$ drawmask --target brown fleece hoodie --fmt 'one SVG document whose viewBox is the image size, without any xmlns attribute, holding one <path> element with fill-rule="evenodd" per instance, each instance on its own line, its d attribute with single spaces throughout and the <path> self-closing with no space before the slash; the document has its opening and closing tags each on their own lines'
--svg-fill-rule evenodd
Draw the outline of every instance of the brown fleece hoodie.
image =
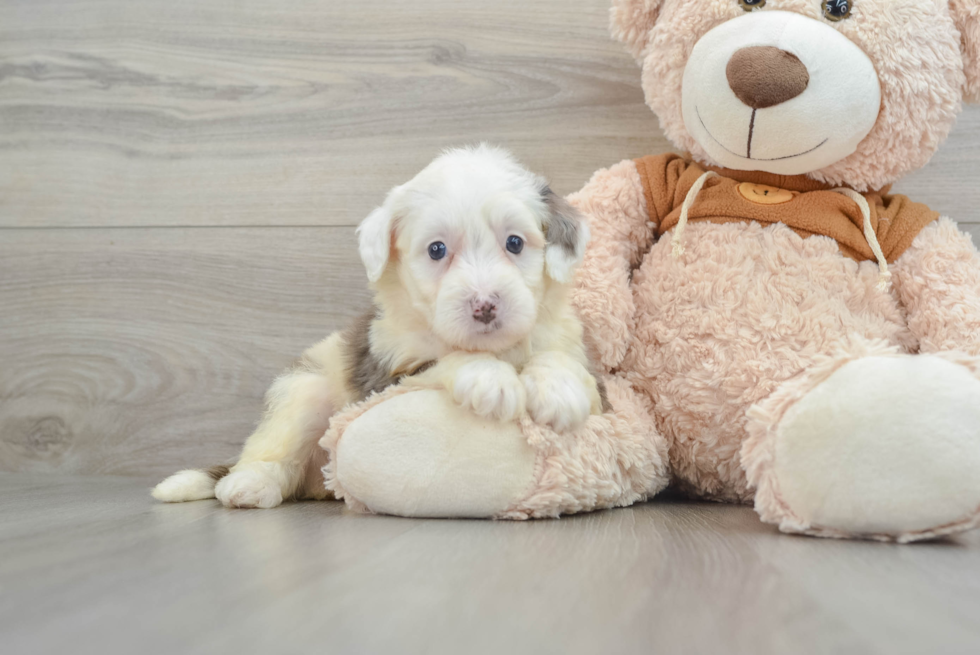
<svg viewBox="0 0 980 655">
<path fill-rule="evenodd" d="M 759 172 L 749 172 L 702 166 L 673 153 L 635 159 L 643 185 L 649 215 L 658 225 L 658 235 L 663 235 L 678 223 L 681 206 L 694 183 L 707 171 L 715 171 L 720 176 L 708 178 L 689 211 L 689 221 L 732 222 L 784 223 L 803 238 L 815 235 L 827 236 L 837 241 L 842 253 L 858 261 L 876 259 L 863 233 L 863 214 L 854 200 L 833 191 L 831 186 L 807 178 L 803 175 L 788 176 Z M 862 194 L 869 204 L 872 225 L 887 262 L 894 262 L 910 245 L 920 231 L 940 215 L 922 204 L 913 202 L 903 195 L 888 195 L 889 186 L 881 190 Z"/>
</svg>

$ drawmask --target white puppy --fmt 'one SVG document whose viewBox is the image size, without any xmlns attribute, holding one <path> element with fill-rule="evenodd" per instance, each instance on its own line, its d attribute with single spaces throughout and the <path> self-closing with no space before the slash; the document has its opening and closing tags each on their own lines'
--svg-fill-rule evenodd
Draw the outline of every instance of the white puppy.
<svg viewBox="0 0 980 655">
<path fill-rule="evenodd" d="M 508 422 L 527 411 L 532 419 L 560 431 L 573 429 L 604 407 L 604 394 L 589 370 L 580 324 L 568 302 L 568 286 L 588 240 L 588 228 L 581 215 L 503 150 L 483 146 L 444 153 L 408 183 L 391 190 L 382 206 L 371 213 L 358 228 L 360 254 L 375 294 L 375 309 L 346 331 L 334 334 L 305 352 L 299 365 L 278 378 L 268 392 L 266 415 L 246 443 L 238 463 L 232 467 L 181 471 L 159 484 L 152 493 L 159 500 L 174 502 L 216 497 L 228 507 L 274 507 L 289 498 L 326 498 L 321 471 L 326 455 L 317 445 L 332 415 L 342 407 L 399 382 L 426 387 L 445 387 L 456 401 L 479 415 Z"/>
</svg>

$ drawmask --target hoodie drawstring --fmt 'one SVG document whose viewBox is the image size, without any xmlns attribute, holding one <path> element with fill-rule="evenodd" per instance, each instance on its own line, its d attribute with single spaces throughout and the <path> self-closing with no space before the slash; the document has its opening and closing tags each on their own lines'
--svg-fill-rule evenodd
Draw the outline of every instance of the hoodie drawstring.
<svg viewBox="0 0 980 655">
<path fill-rule="evenodd" d="M 702 187 L 708 178 L 718 176 L 718 174 L 712 171 L 707 171 L 700 176 L 695 182 L 687 194 L 681 208 L 680 216 L 672 235 L 672 254 L 674 258 L 679 258 L 684 252 L 684 248 L 682 240 L 683 233 L 688 221 L 688 213 Z"/>
<path fill-rule="evenodd" d="M 865 197 L 850 188 L 842 188 L 831 189 L 835 192 L 850 198 L 858 205 L 863 217 L 863 231 L 866 240 L 877 260 L 879 269 L 878 289 L 884 291 L 889 289 L 891 277 L 891 273 L 888 268 L 888 264 L 871 223 L 871 214 L 869 205 Z"/>
<path fill-rule="evenodd" d="M 877 261 L 879 269 L 878 289 L 885 291 L 890 287 L 891 273 L 888 268 L 888 264 L 871 223 L 871 212 L 867 200 L 859 193 L 851 189 L 842 187 L 830 190 L 848 197 L 858 205 L 863 217 L 863 234 Z M 682 240 L 684 231 L 688 222 L 689 211 L 708 178 L 719 176 L 714 171 L 706 171 L 697 179 L 688 192 L 682 205 L 679 220 L 673 231 L 671 239 L 672 255 L 675 259 L 684 254 L 685 250 Z"/>
</svg>

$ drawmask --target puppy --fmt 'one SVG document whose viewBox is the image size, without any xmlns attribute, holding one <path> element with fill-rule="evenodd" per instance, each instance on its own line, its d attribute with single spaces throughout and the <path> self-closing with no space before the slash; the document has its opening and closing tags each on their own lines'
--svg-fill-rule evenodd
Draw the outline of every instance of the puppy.
<svg viewBox="0 0 980 655">
<path fill-rule="evenodd" d="M 589 370 L 580 324 L 568 300 L 569 284 L 588 240 L 588 227 L 581 215 L 503 150 L 482 146 L 445 152 L 408 183 L 391 190 L 382 206 L 373 211 L 358 227 L 359 251 L 375 296 L 375 308 L 347 330 L 333 334 L 304 353 L 298 366 L 280 376 L 268 391 L 266 413 L 233 467 L 181 471 L 159 484 L 152 493 L 158 500 L 174 502 L 216 497 L 228 507 L 275 507 L 285 499 L 326 497 L 321 471 L 327 455 L 317 445 L 335 411 L 396 383 L 445 388 L 459 404 L 484 417 L 507 422 L 527 412 L 533 420 L 559 431 L 573 429 L 604 408 L 604 394 Z"/>
</svg>

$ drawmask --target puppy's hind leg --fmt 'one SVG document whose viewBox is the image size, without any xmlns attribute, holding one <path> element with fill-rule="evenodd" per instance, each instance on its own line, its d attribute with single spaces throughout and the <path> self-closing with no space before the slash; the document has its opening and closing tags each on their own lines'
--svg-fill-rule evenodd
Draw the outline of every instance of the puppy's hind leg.
<svg viewBox="0 0 980 655">
<path fill-rule="evenodd" d="M 284 500 L 306 497 L 320 499 L 327 497 L 317 464 L 322 459 L 317 444 L 327 427 L 330 418 L 347 400 L 347 392 L 343 380 L 342 335 L 335 334 L 306 352 L 301 366 L 280 376 L 267 392 L 267 411 L 256 430 L 247 440 L 239 461 L 215 486 L 215 496 L 227 507 L 268 508 L 278 506 Z"/>
</svg>

